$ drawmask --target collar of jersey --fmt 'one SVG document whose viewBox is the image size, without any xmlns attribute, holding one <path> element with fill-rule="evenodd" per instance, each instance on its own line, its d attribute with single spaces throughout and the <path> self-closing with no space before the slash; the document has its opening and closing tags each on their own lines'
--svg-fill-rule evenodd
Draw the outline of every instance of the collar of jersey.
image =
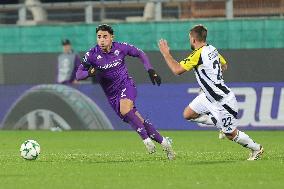
<svg viewBox="0 0 284 189">
<path fill-rule="evenodd" d="M 202 46 L 195 50 L 198 50 L 204 47 L 205 46 L 209 46 L 209 44 L 206 44 Z"/>
</svg>

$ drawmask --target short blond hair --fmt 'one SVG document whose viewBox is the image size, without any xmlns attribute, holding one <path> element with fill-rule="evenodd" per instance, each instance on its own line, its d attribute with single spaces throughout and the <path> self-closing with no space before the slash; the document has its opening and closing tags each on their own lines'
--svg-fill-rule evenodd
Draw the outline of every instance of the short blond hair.
<svg viewBox="0 0 284 189">
<path fill-rule="evenodd" d="M 200 24 L 199 25 L 195 25 L 190 31 L 190 35 L 191 35 L 197 40 L 201 42 L 206 42 L 207 34 L 207 28 L 204 26 Z"/>
</svg>

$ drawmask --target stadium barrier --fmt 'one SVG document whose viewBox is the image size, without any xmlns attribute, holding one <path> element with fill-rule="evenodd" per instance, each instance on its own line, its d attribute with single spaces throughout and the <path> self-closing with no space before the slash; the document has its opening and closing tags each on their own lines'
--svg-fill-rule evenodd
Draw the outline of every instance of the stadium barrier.
<svg viewBox="0 0 284 189">
<path fill-rule="evenodd" d="M 219 49 L 237 49 L 270 48 L 284 48 L 284 19 L 278 18 L 262 18 L 260 19 L 247 19 L 243 20 L 239 19 L 229 20 L 222 19 L 208 20 L 176 21 L 154 22 L 130 23 L 120 23 L 112 24 L 115 31 L 115 40 L 131 43 L 145 51 L 149 51 L 158 50 L 157 41 L 161 38 L 167 39 L 171 47 L 171 50 L 186 50 L 189 48 L 188 39 L 188 32 L 191 27 L 197 24 L 204 24 L 209 30 L 208 41 Z M 0 53 L 28 53 L 61 52 L 60 41 L 64 38 L 68 38 L 72 39 L 73 47 L 78 51 L 84 51 L 92 46 L 96 41 L 95 29 L 97 25 L 93 24 L 80 24 L 76 25 L 26 26 L 27 27 L 17 26 L 0 26 Z"/>
<path fill-rule="evenodd" d="M 223 75 L 226 82 L 283 82 L 283 71 L 284 49 L 243 49 L 241 50 L 219 50 L 220 54 L 223 55 L 229 64 L 229 67 Z M 0 55 L 0 84 L 8 85 L 31 84 L 51 84 L 56 82 L 57 68 L 57 53 L 40 53 L 36 54 L 10 54 Z M 161 75 L 163 83 L 181 83 L 196 82 L 195 76 L 192 72 L 176 77 L 172 73 L 163 60 L 160 52 L 156 51 L 146 51 L 146 53 L 149 57 L 151 63 L 157 72 Z M 129 72 L 130 76 L 133 76 L 137 84 L 146 83 L 150 82 L 148 75 L 142 64 L 139 58 L 127 57 L 125 59 Z M 189 55 L 190 51 L 172 51 L 173 55 L 177 61 L 183 60 L 185 58 Z M 82 51 L 81 58 L 84 54 Z M 14 77 L 16 76 L 22 76 L 20 77 Z"/>
<path fill-rule="evenodd" d="M 0 88 L 0 121 L 2 129 L 58 129 L 56 125 L 54 127 L 55 120 L 52 124 L 44 127 L 44 123 L 35 121 L 28 122 L 33 125 L 27 126 L 28 121 L 25 116 L 30 112 L 33 119 L 36 112 L 40 115 L 40 119 L 44 119 L 42 111 L 36 111 L 44 109 L 48 115 L 56 115 L 70 125 L 70 129 L 107 129 L 124 130 L 130 128 L 118 118 L 110 107 L 102 90 L 99 85 L 84 84 L 86 85 L 74 85 L 74 89 L 69 87 L 56 85 L 32 86 L 28 85 L 14 86 L 1 85 Z M 171 130 L 205 130 L 216 129 L 211 126 L 201 125 L 187 121 L 182 118 L 182 114 L 184 107 L 196 97 L 199 87 L 195 84 L 165 84 L 159 87 L 154 87 L 149 84 L 142 84 L 138 86 L 138 95 L 136 105 L 138 109 L 144 117 L 151 120 L 158 129 Z M 284 130 L 284 82 L 278 82 L 276 83 L 229 83 L 228 86 L 230 86 L 236 95 L 239 107 L 239 120 L 238 124 L 242 129 L 249 130 Z M 93 120 L 104 120 L 101 127 L 96 127 L 94 122 L 86 128 L 82 123 L 75 122 L 72 118 L 87 115 L 96 113 L 91 111 L 85 114 L 82 110 L 89 108 L 94 101 L 96 105 L 94 109 L 101 110 Z M 103 124 L 108 124 L 108 120 L 112 123 L 107 126 Z M 59 101 L 54 101 L 55 96 Z M 23 99 L 28 99 L 25 104 Z M 59 127 L 59 129 L 65 129 L 64 127 Z"/>
</svg>

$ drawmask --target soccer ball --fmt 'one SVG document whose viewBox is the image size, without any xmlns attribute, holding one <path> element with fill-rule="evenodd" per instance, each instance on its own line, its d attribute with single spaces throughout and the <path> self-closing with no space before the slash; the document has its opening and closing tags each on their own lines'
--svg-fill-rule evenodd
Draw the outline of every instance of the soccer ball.
<svg viewBox="0 0 284 189">
<path fill-rule="evenodd" d="M 39 157 L 40 151 L 40 145 L 34 140 L 27 140 L 21 145 L 20 149 L 20 153 L 23 158 L 27 160 L 33 160 L 37 159 L 38 155 Z"/>
</svg>

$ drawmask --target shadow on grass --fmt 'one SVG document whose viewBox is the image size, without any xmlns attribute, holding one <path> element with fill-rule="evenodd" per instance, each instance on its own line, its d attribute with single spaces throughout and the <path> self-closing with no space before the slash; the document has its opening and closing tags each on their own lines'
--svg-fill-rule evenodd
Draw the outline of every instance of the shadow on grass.
<svg viewBox="0 0 284 189">
<path fill-rule="evenodd" d="M 91 164 L 108 164 L 127 163 L 136 163 L 155 162 L 165 162 L 169 161 L 168 159 L 160 157 L 156 157 L 154 158 L 141 158 L 137 159 L 133 158 L 121 158 L 105 159 L 89 158 L 83 159 L 85 158 L 77 159 L 56 159 L 50 160 L 48 159 L 44 160 L 42 159 L 37 162 L 46 163 L 64 163 L 68 162 L 73 163 L 81 163 L 86 164 L 84 163 Z"/>
<path fill-rule="evenodd" d="M 207 160 L 209 161 L 193 161 L 185 162 L 186 164 L 195 165 L 209 165 L 224 164 L 229 164 L 241 162 L 245 161 L 243 160 L 223 160 L 211 161 Z"/>
<path fill-rule="evenodd" d="M 145 162 L 152 163 L 168 163 L 194 165 L 206 165 L 227 164 L 231 164 L 241 162 L 245 162 L 245 160 L 201 160 L 203 161 L 195 160 L 189 160 L 181 159 L 177 158 L 176 160 L 169 160 L 164 157 L 160 156 L 162 157 L 139 158 L 140 159 L 131 158 L 127 158 L 119 159 L 121 158 L 107 159 L 100 159 L 102 160 L 95 158 L 79 159 L 75 159 L 69 160 L 71 159 L 65 160 L 61 159 L 45 160 L 40 160 L 41 163 L 63 163 L 68 162 L 72 163 L 95 164 L 115 164 L 122 163 L 120 164 L 129 163 L 147 163 Z"/>
</svg>

